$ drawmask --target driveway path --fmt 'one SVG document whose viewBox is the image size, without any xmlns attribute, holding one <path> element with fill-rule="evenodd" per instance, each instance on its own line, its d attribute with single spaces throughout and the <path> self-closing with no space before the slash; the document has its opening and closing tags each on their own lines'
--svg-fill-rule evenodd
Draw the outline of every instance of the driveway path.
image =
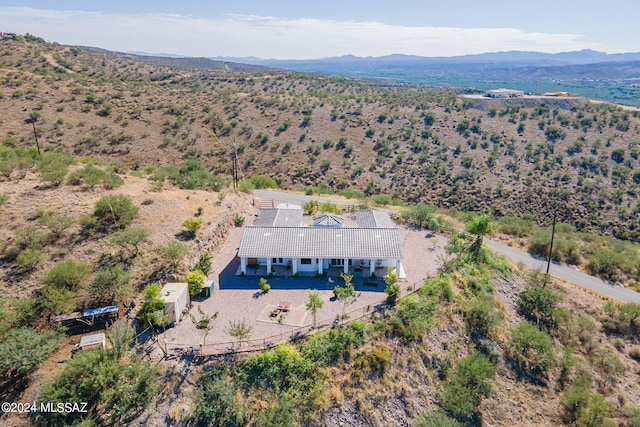
<svg viewBox="0 0 640 427">
<path fill-rule="evenodd" d="M 555 277 L 588 289 L 625 303 L 631 302 L 640 304 L 640 293 L 634 291 L 620 286 L 604 280 L 556 263 L 552 263 L 550 270 L 550 274 Z M 524 251 L 485 238 L 484 241 L 494 250 L 505 255 L 515 262 L 521 262 L 528 267 L 537 270 L 546 270 L 546 260 L 534 256 Z M 264 199 L 272 199 L 283 203 L 298 204 L 302 204 L 312 199 L 320 201 L 331 201 L 331 202 L 345 205 L 350 203 L 325 197 L 308 196 L 299 194 L 278 191 L 262 190 L 255 190 L 254 195 L 259 198 Z"/>
</svg>

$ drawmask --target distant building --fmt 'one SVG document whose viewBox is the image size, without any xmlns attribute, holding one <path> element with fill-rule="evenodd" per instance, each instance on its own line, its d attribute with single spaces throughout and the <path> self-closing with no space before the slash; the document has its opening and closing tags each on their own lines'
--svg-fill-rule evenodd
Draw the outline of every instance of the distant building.
<svg viewBox="0 0 640 427">
<path fill-rule="evenodd" d="M 485 97 L 505 99 L 506 98 L 521 98 L 525 96 L 523 91 L 501 88 L 499 89 L 489 90 L 485 93 Z"/>
</svg>

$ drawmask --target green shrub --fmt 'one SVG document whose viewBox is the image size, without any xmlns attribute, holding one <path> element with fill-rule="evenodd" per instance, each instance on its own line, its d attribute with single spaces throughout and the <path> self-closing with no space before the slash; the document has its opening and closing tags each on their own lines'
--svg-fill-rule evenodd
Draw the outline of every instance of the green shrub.
<svg viewBox="0 0 640 427">
<path fill-rule="evenodd" d="M 251 178 L 251 182 L 255 189 L 278 188 L 276 181 L 272 178 L 266 175 L 257 175 Z"/>
<path fill-rule="evenodd" d="M 192 297 L 199 294 L 202 290 L 206 281 L 206 275 L 202 271 L 198 270 L 193 270 L 185 276 L 185 281 L 188 285 L 189 291 L 190 296 Z"/>
<path fill-rule="evenodd" d="M 465 319 L 471 330 L 483 337 L 493 336 L 501 323 L 504 315 L 499 305 L 491 295 L 485 293 L 471 300 L 464 314 Z"/>
<path fill-rule="evenodd" d="M 509 355 L 519 367 L 523 375 L 529 376 L 536 380 L 541 380 L 546 377 L 546 373 L 553 365 L 555 361 L 554 344 L 550 336 L 544 331 L 539 330 L 535 325 L 524 320 L 514 327 L 511 332 L 511 336 L 508 345 L 508 351 Z"/>
<path fill-rule="evenodd" d="M 474 352 L 467 356 L 459 359 L 452 371 L 449 375 L 444 389 L 439 396 L 439 400 L 442 406 L 448 414 L 460 421 L 468 421 L 473 417 L 482 398 L 490 392 L 491 386 L 487 380 L 494 377 L 495 373 L 495 367 L 487 357 L 478 352 Z"/>
<path fill-rule="evenodd" d="M 497 230 L 498 232 L 519 237 L 525 237 L 530 235 L 533 231 L 533 225 L 532 221 L 528 219 L 524 219 L 516 217 L 508 216 L 504 216 L 498 220 L 497 225 Z"/>
<path fill-rule="evenodd" d="M 439 411 L 432 410 L 432 411 L 422 413 L 416 418 L 415 423 L 415 427 L 462 427 L 463 425 L 459 423 L 454 419 Z"/>
<path fill-rule="evenodd" d="M 248 423 L 248 411 L 242 403 L 235 397 L 240 391 L 237 386 L 226 373 L 215 374 L 204 376 L 198 386 L 195 401 L 195 408 L 189 419 L 193 425 L 204 426 L 245 427 Z"/>
<path fill-rule="evenodd" d="M 270 291 L 271 287 L 265 278 L 260 278 L 259 282 L 259 286 L 263 293 L 267 293 Z"/>
<path fill-rule="evenodd" d="M 61 289 L 67 289 L 73 291 L 78 290 L 85 282 L 91 273 L 91 268 L 89 265 L 82 263 L 77 263 L 72 260 L 66 260 L 58 263 L 45 274 L 40 280 L 42 284 Z"/>
<path fill-rule="evenodd" d="M 67 412 L 39 412 L 36 417 L 37 425 L 48 426 L 73 425 L 91 421 L 106 425 L 121 425 L 142 411 L 155 397 L 158 386 L 159 369 L 137 356 L 132 356 L 125 361 L 120 361 L 116 356 L 102 349 L 93 349 L 80 352 L 66 362 L 63 371 L 51 380 L 43 384 L 39 398 L 40 402 L 50 402 L 55 404 L 61 402 L 86 402 L 86 412 L 77 411 Z"/>
<path fill-rule="evenodd" d="M 198 218 L 192 218 L 194 217 L 190 218 L 187 218 L 187 219 L 183 221 L 182 225 L 190 236 L 195 237 L 196 233 L 201 229 L 202 225 L 202 219 Z"/>
<path fill-rule="evenodd" d="M 140 208 L 134 205 L 132 199 L 128 196 L 121 194 L 103 196 L 96 204 L 94 211 L 94 215 L 102 226 L 106 228 L 112 228 L 123 229 L 130 225 L 137 216 Z"/>
<path fill-rule="evenodd" d="M 631 347 L 629 351 L 629 356 L 633 359 L 639 362 L 640 362 L 640 345 L 635 345 Z"/>
<path fill-rule="evenodd" d="M 558 303 L 562 300 L 561 296 L 548 287 L 533 285 L 527 285 L 524 290 L 520 292 L 518 300 L 518 312 L 526 319 L 548 330 L 554 327 L 556 320 L 553 316 Z"/>
<path fill-rule="evenodd" d="M 366 336 L 365 324 L 362 321 L 354 320 L 347 326 L 343 328 L 335 328 L 325 332 L 318 333 L 308 337 L 301 348 L 301 352 L 310 360 L 322 366 L 329 366 L 349 360 L 351 352 L 353 349 L 363 344 Z"/>
<path fill-rule="evenodd" d="M 171 317 L 165 312 L 166 306 L 166 302 L 161 298 L 160 289 L 161 291 L 160 284 L 156 283 L 150 283 L 142 292 L 144 299 L 144 301 L 137 315 L 139 317 L 143 319 L 147 324 L 151 324 L 155 326 L 164 327 L 168 326 L 171 322 Z"/>
<path fill-rule="evenodd" d="M 429 295 L 423 295 L 419 293 L 418 295 L 409 295 L 403 298 L 397 306 L 395 316 L 392 321 L 394 329 L 399 335 L 408 340 L 413 341 L 421 339 L 432 326 L 433 319 L 439 300 Z"/>
<path fill-rule="evenodd" d="M 27 248 L 19 253 L 16 259 L 16 263 L 25 271 L 32 271 L 41 263 L 46 259 L 46 256 L 42 250 L 36 249 Z"/>
<path fill-rule="evenodd" d="M 380 343 L 356 357 L 354 361 L 354 372 L 357 376 L 375 374 L 373 375 L 382 376 L 388 370 L 391 365 L 392 354 L 389 346 L 384 343 Z"/>
<path fill-rule="evenodd" d="M 130 285 L 131 277 L 124 269 L 122 265 L 117 265 L 113 267 L 99 270 L 88 288 L 89 294 L 96 305 L 109 305 L 116 302 L 120 302 L 133 295 L 133 291 Z"/>
</svg>

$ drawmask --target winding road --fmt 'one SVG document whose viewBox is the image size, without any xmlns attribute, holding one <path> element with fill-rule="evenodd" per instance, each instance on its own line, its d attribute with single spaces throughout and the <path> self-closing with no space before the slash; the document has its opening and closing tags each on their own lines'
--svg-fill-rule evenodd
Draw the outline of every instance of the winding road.
<svg viewBox="0 0 640 427">
<path fill-rule="evenodd" d="M 624 303 L 630 302 L 640 304 L 640 293 L 573 269 L 563 265 L 552 263 L 549 273 L 556 278 L 565 280 L 573 284 Z M 288 192 L 265 190 L 254 190 L 254 196 L 260 199 L 271 200 L 283 203 L 301 205 L 313 199 L 322 202 L 328 201 L 341 205 L 351 205 L 352 203 L 325 197 L 311 196 Z M 546 270 L 546 260 L 541 259 L 526 252 L 486 238 L 483 240 L 494 250 L 505 255 L 514 262 L 521 263 L 534 270 Z"/>
</svg>

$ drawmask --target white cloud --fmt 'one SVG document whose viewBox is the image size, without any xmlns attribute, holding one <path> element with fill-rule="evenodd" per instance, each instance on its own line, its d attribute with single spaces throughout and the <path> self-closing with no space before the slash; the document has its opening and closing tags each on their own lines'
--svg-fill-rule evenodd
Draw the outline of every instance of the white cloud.
<svg viewBox="0 0 640 427">
<path fill-rule="evenodd" d="M 553 52 L 577 50 L 597 47 L 582 40 L 583 36 L 576 34 L 551 34 L 526 31 L 514 28 L 459 28 L 406 26 L 390 25 L 378 22 L 337 21 L 315 19 L 284 19 L 275 17 L 232 15 L 214 19 L 172 14 L 140 14 L 132 15 L 79 11 L 64 11 L 0 7 L 0 26 L 4 31 L 27 32 L 65 44 L 88 45 L 114 50 L 175 53 L 193 56 L 255 56 L 265 58 L 317 58 L 353 54 L 359 56 L 379 56 L 396 53 L 430 56 L 448 56 L 495 51 L 526 50 Z"/>
</svg>

